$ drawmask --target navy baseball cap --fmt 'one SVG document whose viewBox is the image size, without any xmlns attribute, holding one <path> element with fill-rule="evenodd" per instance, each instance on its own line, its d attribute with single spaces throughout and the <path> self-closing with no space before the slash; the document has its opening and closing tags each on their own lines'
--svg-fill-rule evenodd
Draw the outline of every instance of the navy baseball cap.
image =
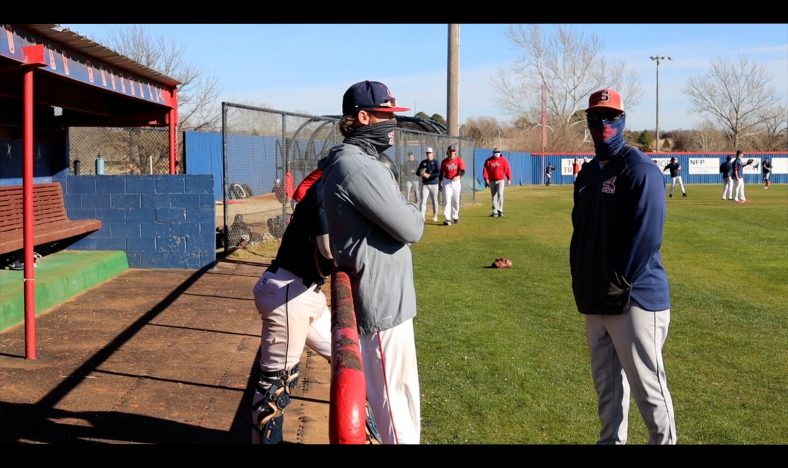
<svg viewBox="0 0 788 468">
<path fill-rule="evenodd" d="M 354 115 L 357 110 L 370 110 L 384 112 L 400 112 L 409 111 L 411 108 L 397 107 L 396 100 L 391 94 L 390 90 L 385 84 L 375 81 L 366 80 L 352 85 L 345 93 L 343 97 L 342 108 L 343 115 Z"/>
</svg>

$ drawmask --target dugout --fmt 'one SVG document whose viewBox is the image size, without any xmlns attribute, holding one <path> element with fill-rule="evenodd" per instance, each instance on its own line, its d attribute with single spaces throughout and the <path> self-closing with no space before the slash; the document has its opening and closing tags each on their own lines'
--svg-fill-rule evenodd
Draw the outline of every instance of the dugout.
<svg viewBox="0 0 788 468">
<path fill-rule="evenodd" d="M 87 250 L 127 250 L 127 239 L 112 239 L 111 230 L 128 235 L 127 214 L 142 207 L 133 200 L 140 200 L 140 193 L 129 197 L 125 190 L 130 186 L 143 193 L 161 187 L 183 195 L 187 180 L 172 183 L 117 177 L 82 177 L 71 174 L 67 130 L 72 127 L 165 127 L 169 129 L 169 174 L 175 174 L 177 106 L 177 80 L 148 68 L 89 39 L 55 24 L 0 24 L 0 147 L 2 154 L 0 165 L 0 187 L 21 186 L 23 218 L 24 312 L 26 331 L 26 358 L 35 359 L 34 326 L 35 309 L 34 238 L 39 219 L 33 199 L 34 187 L 50 183 L 60 184 L 68 218 L 75 221 L 96 217 L 103 226 L 87 238 L 75 239 L 76 244 Z M 118 211 L 112 213 L 113 204 L 123 210 L 122 221 Z M 132 217 L 132 223 L 146 221 Z"/>
</svg>

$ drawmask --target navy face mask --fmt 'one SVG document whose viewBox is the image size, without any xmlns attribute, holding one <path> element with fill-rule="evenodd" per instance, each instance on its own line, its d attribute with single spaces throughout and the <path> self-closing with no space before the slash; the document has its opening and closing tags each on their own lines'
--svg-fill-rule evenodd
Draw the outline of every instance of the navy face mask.
<svg viewBox="0 0 788 468">
<path fill-rule="evenodd" d="M 376 156 L 391 147 L 394 142 L 394 133 L 397 126 L 397 119 L 390 119 L 373 124 L 354 128 L 350 135 L 344 139 L 344 143 L 352 144 L 360 147 L 367 153 L 373 156 Z"/>
<path fill-rule="evenodd" d="M 623 132 L 625 125 L 625 114 L 621 114 L 612 119 L 604 118 L 598 114 L 588 113 L 587 118 L 588 128 L 594 141 L 595 151 L 600 160 L 606 161 L 618 154 L 623 148 L 625 143 Z"/>
</svg>

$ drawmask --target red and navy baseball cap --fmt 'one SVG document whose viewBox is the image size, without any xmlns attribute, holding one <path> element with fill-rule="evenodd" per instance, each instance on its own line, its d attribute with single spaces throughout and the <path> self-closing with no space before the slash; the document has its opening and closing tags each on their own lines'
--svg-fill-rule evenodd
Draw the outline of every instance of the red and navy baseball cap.
<svg viewBox="0 0 788 468">
<path fill-rule="evenodd" d="M 397 107 L 395 99 L 386 85 L 380 82 L 367 80 L 352 85 L 345 93 L 343 97 L 342 108 L 343 115 L 354 115 L 357 110 L 370 110 L 384 112 L 402 112 L 409 111 L 411 108 Z"/>
<path fill-rule="evenodd" d="M 611 88 L 605 88 L 591 94 L 589 98 L 589 106 L 586 110 L 587 112 L 601 110 L 610 109 L 621 112 L 624 112 L 623 102 L 620 94 Z"/>
</svg>

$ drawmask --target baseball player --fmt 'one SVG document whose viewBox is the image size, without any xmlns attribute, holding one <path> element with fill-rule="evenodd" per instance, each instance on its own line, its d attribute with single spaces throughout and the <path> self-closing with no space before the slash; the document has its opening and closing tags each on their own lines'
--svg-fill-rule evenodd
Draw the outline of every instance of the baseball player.
<svg viewBox="0 0 788 468">
<path fill-rule="evenodd" d="M 546 186 L 550 186 L 551 184 L 553 171 L 555 170 L 554 166 L 550 163 L 549 162 L 545 169 L 545 184 Z"/>
<path fill-rule="evenodd" d="M 734 202 L 741 204 L 749 203 L 745 196 L 744 185 L 743 164 L 741 158 L 742 154 L 742 150 L 737 150 L 735 158 L 732 164 L 732 176 L 734 183 Z"/>
<path fill-rule="evenodd" d="M 463 161 L 457 153 L 456 146 L 450 145 L 447 149 L 447 157 L 441 162 L 440 173 L 440 183 L 445 196 L 444 221 L 443 225 L 459 224 L 460 193 L 461 195 L 461 178 L 465 173 L 465 166 Z"/>
<path fill-rule="evenodd" d="M 721 198 L 723 200 L 733 200 L 733 191 L 732 168 L 732 159 L 733 159 L 731 155 L 727 155 L 725 162 L 721 163 L 720 168 L 720 172 L 723 178 L 723 190 Z"/>
<path fill-rule="evenodd" d="M 374 81 L 362 81 L 349 87 L 343 97 L 339 128 L 345 139 L 317 163 L 323 172 L 325 209 L 335 263 L 350 277 L 366 384 L 367 398 L 377 423 L 382 442 L 386 444 L 417 444 L 420 440 L 420 392 L 413 320 L 416 314 L 416 296 L 413 274 L 412 256 L 409 244 L 417 242 L 423 234 L 424 222 L 418 208 L 405 200 L 392 173 L 377 161 L 377 156 L 393 146 L 397 125 L 395 113 L 409 110 L 398 106 L 387 85 Z"/>
<path fill-rule="evenodd" d="M 591 359 L 591 371 L 598 397 L 598 414 L 602 424 L 598 444 L 625 444 L 627 439 L 630 386 L 641 416 L 647 427 L 651 444 L 675 444 L 677 440 L 672 398 L 668 388 L 662 349 L 668 333 L 671 308 L 669 285 L 660 255 L 666 209 L 664 179 L 658 167 L 637 148 L 625 144 L 624 135 L 626 117 L 620 93 L 607 87 L 591 94 L 586 116 L 588 128 L 594 142 L 596 157 L 579 174 L 574 186 L 574 204 L 571 216 L 573 228 L 570 246 L 570 266 L 573 293 L 578 311 L 585 316 L 586 335 Z"/>
<path fill-rule="evenodd" d="M 408 152 L 408 158 L 405 164 L 406 190 L 406 200 L 410 202 L 410 197 L 411 191 L 414 195 L 413 202 L 420 206 L 420 178 L 417 173 L 420 163 L 415 160 L 414 152 Z"/>
<path fill-rule="evenodd" d="M 681 175 L 681 165 L 677 161 L 676 157 L 672 157 L 669 164 L 668 163 L 662 171 L 669 170 L 672 181 L 669 196 L 672 197 L 673 189 L 677 182 L 679 183 L 683 198 L 687 196 Z"/>
<path fill-rule="evenodd" d="M 431 199 L 433 207 L 433 222 L 438 222 L 438 188 L 440 169 L 438 162 L 434 158 L 433 148 L 427 146 L 426 153 L 426 159 L 422 160 L 419 165 L 417 170 L 417 174 L 421 179 L 422 185 L 420 211 L 422 216 L 422 220 L 425 221 L 427 202 L 428 197 Z"/>
<path fill-rule="evenodd" d="M 321 286 L 332 270 L 333 263 L 329 245 L 327 224 L 322 202 L 322 182 L 317 179 L 298 203 L 283 237 L 276 257 L 253 288 L 255 303 L 263 323 L 261 338 L 259 363 L 261 375 L 254 392 L 252 408 L 252 442 L 258 444 L 274 444 L 282 442 L 283 411 L 290 401 L 290 394 L 297 384 L 300 358 L 305 344 L 327 359 L 331 357 L 330 313 Z"/>
<path fill-rule="evenodd" d="M 491 217 L 503 217 L 504 189 L 507 182 L 511 186 L 511 172 L 510 167 L 506 159 L 496 147 L 492 156 L 485 161 L 483 168 L 483 178 L 485 182 L 485 187 L 490 187 L 492 199 L 492 210 Z"/>
<path fill-rule="evenodd" d="M 772 171 L 772 165 L 769 159 L 765 159 L 762 165 L 762 172 L 764 184 L 764 189 L 768 189 L 770 185 L 770 175 Z"/>
</svg>

